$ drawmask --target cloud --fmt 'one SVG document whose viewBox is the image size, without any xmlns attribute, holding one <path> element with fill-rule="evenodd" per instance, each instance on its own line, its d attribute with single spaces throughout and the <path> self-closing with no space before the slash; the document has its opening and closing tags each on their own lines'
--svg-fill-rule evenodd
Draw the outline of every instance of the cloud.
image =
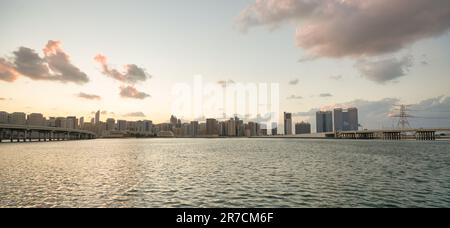
<svg viewBox="0 0 450 228">
<path fill-rule="evenodd" d="M 60 45 L 60 41 L 53 41 L 51 39 L 43 50 L 45 56 L 42 57 L 33 49 L 25 47 L 19 47 L 18 50 L 13 52 L 12 62 L 9 62 L 2 58 L 0 58 L 0 80 L 11 82 L 17 79 L 21 75 L 29 78 L 33 80 L 42 80 L 57 81 L 65 83 L 70 82 L 78 84 L 83 84 L 89 82 L 88 76 L 70 62 L 70 58 L 68 54 L 64 52 Z"/>
<path fill-rule="evenodd" d="M 79 92 L 81 93 L 77 94 L 77 97 L 89 100 L 101 100 L 101 97 L 97 95 L 84 93 L 83 92 Z"/>
<path fill-rule="evenodd" d="M 121 93 L 120 91 L 120 96 L 124 98 L 141 99 L 141 100 L 146 98 L 151 97 L 150 95 L 143 92 L 139 92 L 135 87 L 131 86 L 122 86 L 121 88 L 120 86 Z"/>
<path fill-rule="evenodd" d="M 330 79 L 338 81 L 343 79 L 343 76 L 341 75 L 332 75 L 334 76 L 330 76 Z"/>
<path fill-rule="evenodd" d="M 324 98 L 330 97 L 333 97 L 333 95 L 329 93 L 323 93 L 318 96 Z"/>
<path fill-rule="evenodd" d="M 286 99 L 291 100 L 299 100 L 304 98 L 302 96 L 292 95 L 290 96 Z"/>
<path fill-rule="evenodd" d="M 6 100 L 6 98 L 0 97 L 0 101 L 2 101 Z"/>
<path fill-rule="evenodd" d="M 8 82 L 12 82 L 16 80 L 19 76 L 19 74 L 11 63 L 7 62 L 5 59 L 1 58 L 0 59 L 0 80 Z"/>
<path fill-rule="evenodd" d="M 57 77 L 59 81 L 66 82 L 73 82 L 79 84 L 83 84 L 89 82 L 88 76 L 70 62 L 70 56 L 62 50 L 60 41 L 54 41 L 50 40 L 44 49 L 45 56 L 45 60 L 46 60 L 50 69 Z"/>
<path fill-rule="evenodd" d="M 151 78 L 151 76 L 147 74 L 145 70 L 141 68 L 134 64 L 129 64 L 124 66 L 124 72 L 121 72 L 113 68 L 112 68 L 108 65 L 108 61 L 106 56 L 99 54 L 93 59 L 102 65 L 102 73 L 116 80 L 127 83 L 132 84 L 134 84 L 138 82 L 143 82 Z"/>
<path fill-rule="evenodd" d="M 146 117 L 146 115 L 142 112 L 131 112 L 133 113 L 128 113 L 122 116 L 127 117 Z"/>
<path fill-rule="evenodd" d="M 244 31 L 256 26 L 267 26 L 272 29 L 285 22 L 293 23 L 297 27 L 296 38 L 297 46 L 304 49 L 310 56 L 331 57 L 360 57 L 375 56 L 398 51 L 418 41 L 444 34 L 450 27 L 450 0 L 378 0 L 374 1 L 344 0 L 258 0 L 241 12 L 237 19 L 237 25 Z"/>
<path fill-rule="evenodd" d="M 299 83 L 299 79 L 296 79 L 289 81 L 289 85 L 298 85 Z"/>
<path fill-rule="evenodd" d="M 409 71 L 409 70 L 413 65 L 413 60 L 411 56 L 406 56 L 401 59 L 393 58 L 372 61 L 368 60 L 360 60 L 355 64 L 355 68 L 358 70 L 362 77 L 375 82 L 382 84 L 393 80 L 406 75 Z"/>
</svg>

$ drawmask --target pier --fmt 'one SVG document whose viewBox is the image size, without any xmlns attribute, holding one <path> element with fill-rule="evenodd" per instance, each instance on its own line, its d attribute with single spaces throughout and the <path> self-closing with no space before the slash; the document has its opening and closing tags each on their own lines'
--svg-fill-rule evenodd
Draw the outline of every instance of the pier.
<svg viewBox="0 0 450 228">
<path fill-rule="evenodd" d="M 335 132 L 335 138 L 340 139 L 368 139 L 366 140 L 375 139 L 380 139 L 393 141 L 409 139 L 414 139 L 418 141 L 434 141 L 437 139 L 436 132 L 450 132 L 450 128 L 445 128 L 447 129 L 441 128 L 443 129 L 415 129 L 393 130 L 389 130 L 357 131 L 353 131 Z"/>
<path fill-rule="evenodd" d="M 31 142 L 34 140 L 40 142 L 55 141 L 78 140 L 88 140 L 96 138 L 96 134 L 92 132 L 83 130 L 75 129 L 56 128 L 52 127 L 38 126 L 18 125 L 4 124 L 0 124 L 0 143 L 5 140 L 11 142 Z"/>
</svg>

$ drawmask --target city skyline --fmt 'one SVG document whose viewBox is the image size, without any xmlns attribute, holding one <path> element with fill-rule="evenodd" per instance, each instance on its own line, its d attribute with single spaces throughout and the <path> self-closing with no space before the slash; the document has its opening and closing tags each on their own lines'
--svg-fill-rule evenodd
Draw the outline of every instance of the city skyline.
<svg viewBox="0 0 450 228">
<path fill-rule="evenodd" d="M 450 80 L 450 47 L 448 2 L 436 0 L 426 2 L 432 12 L 442 12 L 433 18 L 411 17 L 416 26 L 414 30 L 407 29 L 409 24 L 397 19 L 423 7 L 424 2 L 399 0 L 390 12 L 381 12 L 391 1 L 380 1 L 376 4 L 359 5 L 354 1 L 331 1 L 333 8 L 330 16 L 348 13 L 349 17 L 340 18 L 342 24 L 327 24 L 320 13 L 315 18 L 308 13 L 325 4 L 323 0 L 311 5 L 301 0 L 274 0 L 272 7 L 268 8 L 269 1 L 233 1 L 213 2 L 200 0 L 195 3 L 167 1 L 133 1 L 125 3 L 117 1 L 81 1 L 66 3 L 48 0 L 36 2 L 2 0 L 0 10 L 0 23 L 5 35 L 0 38 L 0 106 L 3 111 L 42 112 L 50 116 L 77 116 L 91 117 L 99 108 L 107 118 L 134 120 L 147 118 L 164 123 L 171 114 L 172 87 L 179 82 L 191 84 L 195 75 L 203 75 L 204 81 L 223 85 L 237 83 L 278 83 L 280 87 L 280 111 L 292 113 L 293 122 L 308 121 L 315 127 L 315 113 L 320 110 L 354 107 L 359 107 L 361 124 L 368 128 L 390 128 L 396 120 L 389 117 L 395 104 L 415 104 L 419 111 L 415 116 L 428 117 L 411 121 L 415 127 L 431 127 L 449 124 L 450 94 L 448 87 Z M 398 21 L 395 27 L 405 32 L 399 35 L 384 26 L 367 31 L 364 19 L 358 24 L 348 23 L 352 16 L 356 18 L 364 7 L 373 9 L 374 21 L 385 16 L 387 21 Z M 327 35 L 343 42 L 319 43 Z M 362 45 L 351 51 L 344 41 Z M 365 40 L 358 39 L 354 34 L 374 34 Z M 310 32 L 315 40 L 308 41 L 307 28 L 318 28 Z M 184 120 L 199 119 L 203 116 L 180 116 Z M 397 39 L 390 45 L 383 34 Z M 351 30 L 348 34 L 338 33 L 333 29 Z M 25 63 L 41 63 L 33 68 Z M 430 29 L 431 22 L 435 23 L 434 30 Z M 353 8 L 351 12 L 346 12 L 346 7 Z M 70 14 L 64 10 L 70 6 Z"/>
</svg>

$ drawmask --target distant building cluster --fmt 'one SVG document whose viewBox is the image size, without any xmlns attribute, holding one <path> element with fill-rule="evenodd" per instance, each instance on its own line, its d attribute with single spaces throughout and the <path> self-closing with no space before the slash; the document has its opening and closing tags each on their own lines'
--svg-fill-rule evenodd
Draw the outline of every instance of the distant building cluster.
<svg viewBox="0 0 450 228">
<path fill-rule="evenodd" d="M 45 118 L 43 114 L 37 113 L 28 114 L 20 112 L 9 113 L 5 112 L 0 112 L 0 124 L 42 126 L 69 129 L 77 129 L 89 131 L 96 133 L 98 137 L 112 138 L 131 137 L 249 137 L 273 135 L 278 135 L 278 124 L 273 122 L 269 132 L 267 126 L 256 122 L 245 122 L 237 117 L 226 120 L 219 120 L 211 118 L 201 122 L 197 121 L 183 122 L 175 116 L 171 116 L 170 122 L 166 123 L 156 124 L 149 120 L 129 121 L 110 118 L 106 119 L 106 123 L 101 121 L 101 113 L 99 110 L 89 122 L 85 121 L 84 117 L 78 118 L 74 116 Z M 320 111 L 316 113 L 316 128 L 317 133 L 347 131 L 357 131 L 359 127 L 358 120 L 358 110 L 355 108 L 337 109 L 333 111 Z M 284 135 L 292 135 L 311 134 L 311 124 L 306 122 L 301 122 L 293 125 L 292 113 L 284 112 Z"/>
</svg>

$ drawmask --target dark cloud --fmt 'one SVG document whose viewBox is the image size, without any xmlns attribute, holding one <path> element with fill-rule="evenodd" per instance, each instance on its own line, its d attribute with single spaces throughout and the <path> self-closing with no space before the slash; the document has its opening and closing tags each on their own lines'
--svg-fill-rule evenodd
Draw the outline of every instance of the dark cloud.
<svg viewBox="0 0 450 228">
<path fill-rule="evenodd" d="M 298 85 L 299 83 L 299 79 L 296 79 L 289 81 L 289 85 Z"/>
<path fill-rule="evenodd" d="M 0 101 L 2 101 L 6 100 L 6 98 L 0 97 Z"/>
<path fill-rule="evenodd" d="M 334 57 L 351 57 L 374 56 L 395 52 L 420 40 L 444 34 L 450 27 L 450 0 L 380 0 L 372 1 L 350 0 L 262 0 L 258 0 L 242 11 L 237 19 L 239 27 L 244 31 L 252 27 L 265 25 L 273 28 L 284 22 L 288 21 L 298 26 L 296 34 L 297 45 L 307 51 L 311 56 Z"/>
<path fill-rule="evenodd" d="M 299 100 L 304 98 L 302 96 L 292 95 L 290 96 L 286 99 L 291 100 Z"/>
<path fill-rule="evenodd" d="M 319 95 L 320 97 L 325 98 L 329 97 L 333 97 L 333 95 L 329 93 L 323 93 Z"/>
<path fill-rule="evenodd" d="M 141 99 L 141 100 L 146 98 L 151 97 L 150 95 L 143 92 L 138 91 L 135 87 L 131 86 L 122 86 L 121 88 L 120 86 L 121 93 L 120 91 L 120 96 L 124 98 Z"/>
<path fill-rule="evenodd" d="M 108 111 L 104 110 L 105 111 L 101 111 L 101 115 L 108 115 Z"/>
<path fill-rule="evenodd" d="M 407 56 L 401 59 L 393 58 L 375 61 L 365 60 L 360 60 L 355 64 L 355 68 L 358 70 L 362 77 L 375 82 L 382 84 L 393 80 L 406 75 L 409 71 L 409 70 L 413 65 L 413 61 L 411 56 Z"/>
<path fill-rule="evenodd" d="M 119 81 L 131 84 L 134 84 L 138 82 L 143 82 L 151 78 L 151 76 L 147 74 L 145 70 L 141 68 L 134 64 L 125 65 L 124 70 L 124 72 L 121 72 L 115 69 L 111 68 L 108 64 L 107 57 L 103 55 L 99 54 L 93 59 L 102 65 L 102 73 L 106 75 Z"/>
<path fill-rule="evenodd" d="M 77 94 L 77 97 L 89 100 L 101 100 L 101 97 L 97 95 L 91 94 L 89 94 L 81 92 L 82 93 Z"/>
<path fill-rule="evenodd" d="M 128 113 L 122 116 L 127 117 L 146 117 L 146 115 L 142 112 L 131 112 L 133 113 Z"/>
<path fill-rule="evenodd" d="M 57 81 L 65 83 L 70 82 L 81 84 L 89 82 L 88 76 L 70 62 L 70 58 L 68 54 L 64 52 L 60 46 L 60 42 L 50 40 L 44 49 L 44 57 L 41 57 L 35 50 L 25 47 L 21 47 L 16 51 L 13 52 L 13 57 L 12 62 L 9 62 L 4 59 L 0 59 L 0 80 L 9 81 L 14 81 L 20 74 L 33 80 L 42 80 Z"/>
</svg>

